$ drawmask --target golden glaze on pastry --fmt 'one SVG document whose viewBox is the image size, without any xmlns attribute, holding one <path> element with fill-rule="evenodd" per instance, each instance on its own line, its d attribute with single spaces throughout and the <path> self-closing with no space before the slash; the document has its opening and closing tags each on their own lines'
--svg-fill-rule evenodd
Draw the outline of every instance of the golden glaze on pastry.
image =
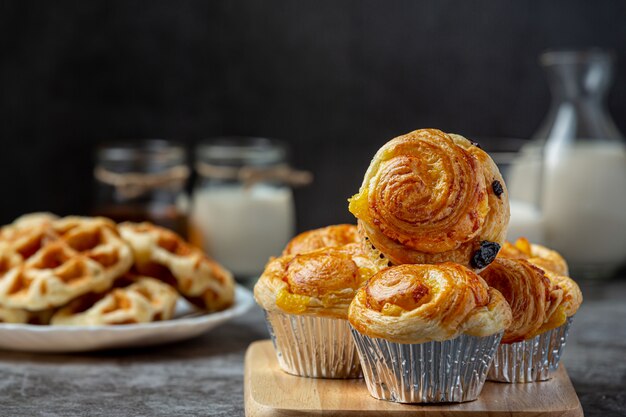
<svg viewBox="0 0 626 417">
<path fill-rule="evenodd" d="M 571 317 L 576 313 L 582 302 L 583 298 L 581 290 L 575 281 L 568 276 L 568 266 L 565 260 L 558 252 L 538 244 L 531 243 L 525 238 L 520 238 L 513 244 L 506 242 L 503 247 L 498 256 L 502 258 L 515 259 L 523 259 L 541 269 L 550 280 L 553 286 L 558 286 L 563 292 L 563 298 L 560 312 L 562 318 L 552 321 L 557 322 L 563 321 L 563 314 L 567 317 Z M 548 323 L 544 328 L 551 326 Z"/>
<path fill-rule="evenodd" d="M 179 236 L 170 230 L 147 223 L 135 223 L 127 222 L 118 226 L 122 237 L 131 247 L 135 260 L 133 268 L 138 274 L 156 278 L 174 287 L 191 302 L 200 308 L 210 311 L 222 310 L 230 306 L 234 301 L 234 280 L 230 272 L 214 261 L 209 258 L 199 249 L 188 244 Z"/>
<path fill-rule="evenodd" d="M 422 343 L 430 341 L 440 341 L 452 339 L 462 334 L 477 336 L 487 336 L 503 331 L 511 323 L 511 310 L 499 291 L 489 287 L 476 273 L 461 265 L 453 263 L 442 263 L 437 265 L 417 264 L 409 264 L 396 266 L 382 270 L 369 279 L 363 288 L 359 289 L 349 308 L 349 321 L 357 331 L 370 337 L 381 338 L 398 343 Z"/>
<path fill-rule="evenodd" d="M 302 314 L 346 319 L 348 307 L 356 291 L 379 267 L 363 254 L 359 245 L 354 243 L 338 247 L 325 248 L 303 254 L 284 256 L 270 260 L 254 289 L 255 299 L 260 306 L 269 311 L 279 310 L 291 314 Z"/>
<path fill-rule="evenodd" d="M 469 140 L 457 135 L 450 135 L 435 129 L 421 129 L 393 139 L 383 146 L 375 155 L 366 173 L 359 193 L 350 199 L 349 209 L 359 220 L 359 224 L 371 243 L 395 264 L 455 262 L 478 270 L 484 268 L 494 257 L 504 240 L 509 218 L 508 192 L 497 167 L 488 155 Z M 480 247 L 485 242 L 492 242 L 487 259 L 481 259 Z"/>
<path fill-rule="evenodd" d="M 499 254 L 501 257 L 513 259 L 526 259 L 531 263 L 540 267 L 545 270 L 548 270 L 559 275 L 569 276 L 568 266 L 564 258 L 557 252 L 541 245 L 531 243 L 525 238 L 519 238 L 515 243 L 505 242 Z"/>
<path fill-rule="evenodd" d="M 571 279 L 546 271 L 524 259 L 510 259 L 499 257 L 480 274 L 489 285 L 499 290 L 510 305 L 513 315 L 513 320 L 511 325 L 506 331 L 501 343 L 512 343 L 532 338 L 546 331 L 563 325 L 568 317 L 574 314 L 583 298 L 578 287 Z"/>
<path fill-rule="evenodd" d="M 359 237 L 356 226 L 348 224 L 342 224 L 338 225 L 333 225 L 304 232 L 296 236 L 288 243 L 283 251 L 282 255 L 292 255 L 309 252 L 328 247 L 336 247 L 341 246 L 359 241 Z"/>
<path fill-rule="evenodd" d="M 114 223 L 107 219 L 70 216 L 56 220 L 44 215 L 24 217 L 3 229 L 0 239 L 0 305 L 5 307 L 38 311 L 61 306 L 81 295 L 95 291 L 103 291 L 111 287 L 115 279 L 127 271 L 132 264 L 133 259 L 131 251 L 127 244 L 121 239 Z"/>
</svg>

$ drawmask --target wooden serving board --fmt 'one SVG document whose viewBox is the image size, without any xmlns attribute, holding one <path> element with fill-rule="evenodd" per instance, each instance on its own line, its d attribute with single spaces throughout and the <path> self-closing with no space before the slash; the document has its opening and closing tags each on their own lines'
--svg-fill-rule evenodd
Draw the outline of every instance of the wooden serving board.
<svg viewBox="0 0 626 417">
<path fill-rule="evenodd" d="M 548 417 L 552 416 L 567 417 L 576 417 L 583 416 L 582 407 L 565 369 L 561 366 L 553 379 L 539 383 L 513 384 L 487 382 L 480 396 L 476 401 L 458 404 L 418 405 L 407 405 L 374 399 L 370 396 L 363 379 L 341 380 L 306 378 L 290 375 L 280 370 L 271 341 L 267 340 L 252 343 L 248 348 L 245 358 L 244 391 L 246 416 L 251 417 L 284 416 L 336 416 L 340 417 L 395 416 L 453 417 L 457 416 L 496 417 Z"/>
</svg>

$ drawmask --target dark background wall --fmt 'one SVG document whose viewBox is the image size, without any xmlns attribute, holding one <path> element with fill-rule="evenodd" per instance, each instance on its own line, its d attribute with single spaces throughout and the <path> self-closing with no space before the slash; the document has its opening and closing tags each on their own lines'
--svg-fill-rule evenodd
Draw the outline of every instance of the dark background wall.
<svg viewBox="0 0 626 417">
<path fill-rule="evenodd" d="M 297 192 L 300 229 L 349 220 L 345 199 L 356 191 L 373 152 L 387 139 L 420 127 L 436 127 L 473 137 L 530 137 L 549 106 L 549 93 L 536 57 L 545 48 L 600 46 L 616 51 L 618 68 L 608 104 L 621 130 L 626 131 L 626 2 L 574 0 L 544 1 L 466 1 L 462 0 L 392 1 L 321 0 L 287 1 L 222 0 L 204 1 L 3 1 L 0 7 L 0 181 L 1 185 L 0 222 L 7 222 L 19 214 L 35 210 L 49 210 L 63 214 L 89 212 L 91 196 L 92 151 L 95 144 L 106 139 L 157 137 L 179 139 L 191 145 L 201 138 L 227 134 L 258 135 L 284 139 L 292 144 L 294 165 L 314 171 L 316 183 Z"/>
</svg>

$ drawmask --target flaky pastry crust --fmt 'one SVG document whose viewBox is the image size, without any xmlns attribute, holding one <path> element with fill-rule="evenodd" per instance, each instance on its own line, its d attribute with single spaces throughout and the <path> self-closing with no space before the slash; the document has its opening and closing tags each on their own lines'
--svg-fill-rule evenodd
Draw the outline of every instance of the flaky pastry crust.
<svg viewBox="0 0 626 417">
<path fill-rule="evenodd" d="M 492 248 L 498 249 L 504 240 L 509 218 L 508 192 L 498 169 L 489 156 L 472 142 L 458 135 L 450 135 L 435 129 L 424 129 L 414 131 L 391 140 L 376 153 L 366 173 L 358 194 L 350 199 L 349 209 L 358 219 L 364 233 L 373 245 L 395 264 L 455 262 L 477 270 L 484 268 L 495 255 L 486 262 L 475 257 L 485 242 L 492 242 Z"/>
<path fill-rule="evenodd" d="M 333 225 L 304 232 L 296 236 L 288 243 L 283 251 L 282 255 L 292 255 L 309 252 L 324 248 L 341 246 L 359 241 L 359 236 L 355 225 L 345 224 Z"/>
<path fill-rule="evenodd" d="M 407 264 L 384 269 L 373 276 L 357 293 L 350 306 L 348 315 L 351 325 L 362 334 L 375 338 L 382 338 L 395 343 L 419 343 L 448 340 L 463 334 L 482 337 L 499 333 L 509 326 L 511 321 L 511 310 L 500 293 L 486 284 L 481 278 L 468 268 L 454 263 L 442 263 L 437 265 L 417 264 Z"/>
<path fill-rule="evenodd" d="M 557 252 L 542 245 L 531 243 L 525 238 L 519 238 L 515 243 L 505 242 L 499 254 L 502 257 L 512 259 L 524 259 L 535 265 L 559 275 L 568 276 L 569 272 L 567 263 L 563 257 Z"/>
<path fill-rule="evenodd" d="M 510 305 L 513 315 L 513 320 L 503 336 L 502 343 L 512 343 L 532 338 L 544 332 L 563 325 L 568 317 L 573 315 L 582 301 L 582 294 L 574 281 L 567 277 L 563 277 L 541 268 L 524 259 L 511 259 L 499 257 L 487 268 L 480 274 L 489 285 L 499 290 Z"/>
<path fill-rule="evenodd" d="M 357 289 L 372 275 L 378 270 L 378 266 L 361 253 L 360 244 L 350 244 L 339 247 L 325 248 L 303 254 L 283 256 L 270 260 L 254 289 L 254 295 L 258 304 L 267 311 L 281 311 L 285 313 L 347 319 L 348 307 Z"/>
<path fill-rule="evenodd" d="M 577 283 L 570 277 L 567 262 L 558 252 L 541 245 L 532 243 L 525 238 L 520 238 L 514 243 L 506 242 L 503 247 L 498 256 L 510 259 L 523 259 L 543 270 L 546 276 L 549 278 L 553 285 L 558 286 L 563 292 L 562 310 L 568 318 L 573 316 L 577 311 L 582 303 L 583 299 L 582 293 Z"/>
</svg>

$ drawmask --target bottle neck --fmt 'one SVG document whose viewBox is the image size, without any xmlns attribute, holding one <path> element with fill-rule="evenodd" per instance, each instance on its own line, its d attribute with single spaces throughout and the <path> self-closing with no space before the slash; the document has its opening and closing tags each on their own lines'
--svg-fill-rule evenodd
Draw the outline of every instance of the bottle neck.
<svg viewBox="0 0 626 417">
<path fill-rule="evenodd" d="M 610 54 L 602 52 L 565 52 L 550 52 L 543 55 L 541 61 L 546 73 L 551 91 L 555 100 L 601 102 L 605 99 L 611 82 L 612 74 L 612 58 Z"/>
</svg>

